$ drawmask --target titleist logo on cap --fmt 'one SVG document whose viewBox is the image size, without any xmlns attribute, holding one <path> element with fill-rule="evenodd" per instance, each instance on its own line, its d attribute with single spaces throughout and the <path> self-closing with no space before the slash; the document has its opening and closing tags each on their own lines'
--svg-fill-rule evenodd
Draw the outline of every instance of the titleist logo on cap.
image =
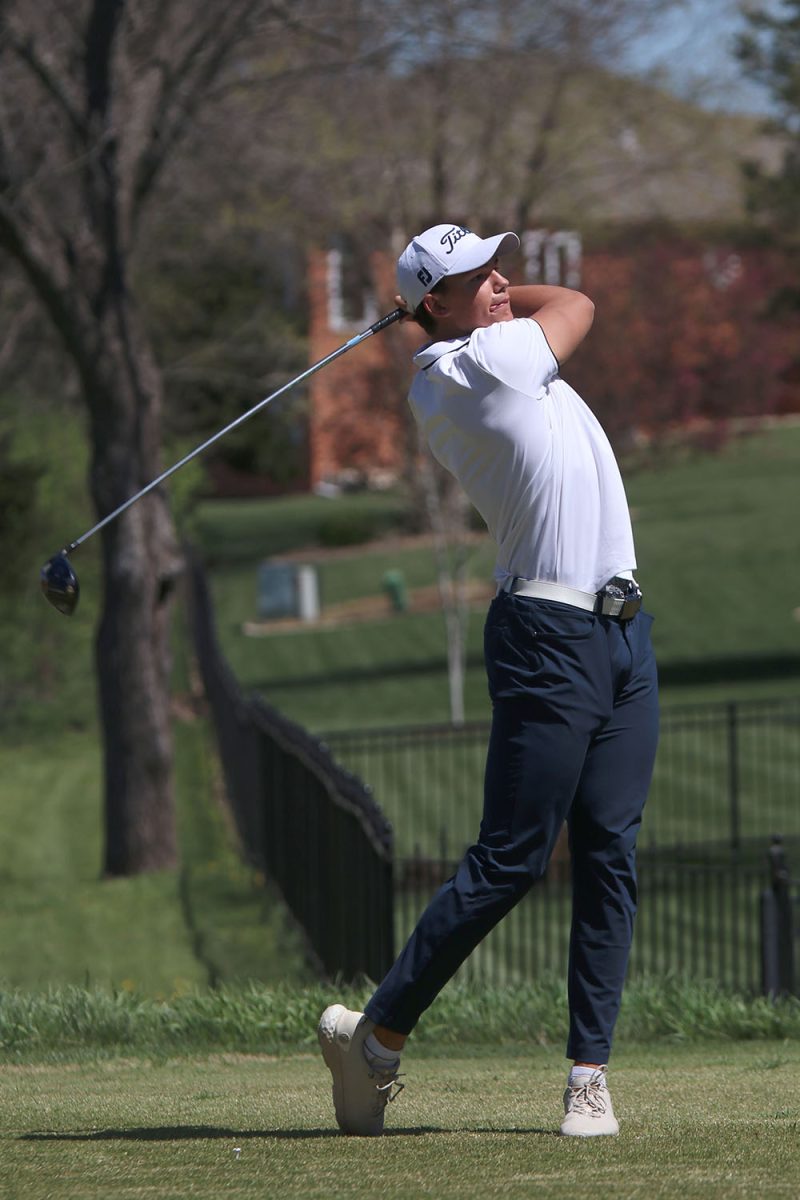
<svg viewBox="0 0 800 1200">
<path fill-rule="evenodd" d="M 467 227 L 454 226 L 441 237 L 440 244 L 447 247 L 446 253 L 450 254 L 459 240 L 471 232 Z"/>
</svg>

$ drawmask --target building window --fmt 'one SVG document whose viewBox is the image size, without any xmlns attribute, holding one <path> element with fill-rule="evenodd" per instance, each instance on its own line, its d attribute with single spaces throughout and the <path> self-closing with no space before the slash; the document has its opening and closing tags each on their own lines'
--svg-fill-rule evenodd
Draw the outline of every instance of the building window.
<svg viewBox="0 0 800 1200">
<path fill-rule="evenodd" d="M 550 231 L 542 229 L 525 231 L 521 238 L 526 282 L 535 282 L 579 288 L 581 281 L 582 240 L 578 231 Z"/>
<path fill-rule="evenodd" d="M 341 236 L 327 254 L 328 303 L 329 326 L 332 330 L 341 331 L 368 326 L 378 318 L 377 304 L 373 289 L 368 257 L 358 252 L 351 240 Z"/>
</svg>

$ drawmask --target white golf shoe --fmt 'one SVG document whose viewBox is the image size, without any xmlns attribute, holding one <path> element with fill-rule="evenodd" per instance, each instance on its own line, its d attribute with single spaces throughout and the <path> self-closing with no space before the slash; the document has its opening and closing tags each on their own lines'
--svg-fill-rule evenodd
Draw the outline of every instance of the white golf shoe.
<svg viewBox="0 0 800 1200">
<path fill-rule="evenodd" d="M 339 1003 L 328 1007 L 323 1013 L 318 1026 L 318 1037 L 324 1060 L 333 1077 L 332 1092 L 337 1123 L 344 1133 L 363 1136 L 377 1136 L 383 1133 L 385 1109 L 388 1102 L 394 1100 L 404 1085 L 398 1082 L 399 1057 L 389 1064 L 378 1063 L 365 1053 L 364 1041 L 375 1026 L 363 1013 L 351 1011 Z"/>
<path fill-rule="evenodd" d="M 614 1114 L 610 1094 L 606 1082 L 606 1067 L 599 1067 L 593 1074 L 567 1086 L 564 1096 L 565 1117 L 560 1127 L 560 1134 L 564 1136 L 586 1137 L 597 1136 L 613 1136 L 619 1134 L 619 1126 Z"/>
</svg>

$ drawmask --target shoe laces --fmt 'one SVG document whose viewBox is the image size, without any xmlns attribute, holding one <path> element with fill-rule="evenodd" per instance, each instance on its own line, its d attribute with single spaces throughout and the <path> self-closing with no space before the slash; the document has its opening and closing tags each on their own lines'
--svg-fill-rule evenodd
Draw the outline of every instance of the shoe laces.
<svg viewBox="0 0 800 1200">
<path fill-rule="evenodd" d="M 583 1082 L 568 1085 L 570 1110 L 592 1115 L 605 1113 L 607 1105 L 606 1085 L 602 1082 L 602 1073 L 596 1072 Z"/>
<path fill-rule="evenodd" d="M 397 1099 L 400 1093 L 404 1089 L 405 1084 L 399 1081 L 401 1077 L 400 1073 L 391 1076 L 386 1083 L 377 1085 L 376 1089 L 381 1096 L 385 1099 L 385 1102 L 390 1103 Z"/>
<path fill-rule="evenodd" d="M 382 1106 L 395 1100 L 406 1085 L 398 1081 L 405 1075 L 396 1071 L 399 1064 L 399 1059 L 385 1066 L 368 1054 L 365 1049 L 364 1056 L 371 1073 L 379 1080 L 376 1087 Z"/>
</svg>

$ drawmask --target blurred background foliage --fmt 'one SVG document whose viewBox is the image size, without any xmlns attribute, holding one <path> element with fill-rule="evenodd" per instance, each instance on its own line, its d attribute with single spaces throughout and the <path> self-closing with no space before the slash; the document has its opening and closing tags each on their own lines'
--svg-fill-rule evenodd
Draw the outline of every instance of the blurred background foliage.
<svg viewBox="0 0 800 1200">
<path fill-rule="evenodd" d="M 659 301 L 651 321 L 676 326 L 665 346 L 687 345 L 678 321 L 697 332 L 700 314 L 741 301 L 689 280 L 691 317 L 686 316 L 684 282 L 668 272 L 676 237 L 723 247 L 755 238 L 784 252 L 798 230 L 797 3 L 749 7 L 727 59 L 738 65 L 739 85 L 755 81 L 769 116 L 740 110 L 737 90 L 715 93 L 715 64 L 681 76 L 673 54 L 639 69 L 632 46 L 652 43 L 666 18 L 697 23 L 702 6 L 678 0 L 557 0 L 544 14 L 531 0 L 505 0 L 488 12 L 474 0 L 450 0 L 440 5 L 303 0 L 286 19 L 264 10 L 235 49 L 170 155 L 131 255 L 131 278 L 164 379 L 166 439 L 197 442 L 302 369 L 307 360 L 306 250 L 343 234 L 364 255 L 392 247 L 413 228 L 445 212 L 467 221 L 580 228 L 586 238 L 621 243 L 634 264 L 598 307 L 613 323 L 607 354 L 641 362 L 629 379 L 619 370 L 604 408 L 646 406 L 642 376 L 658 387 L 664 374 L 629 333 L 632 315 Z M 77 386 L 51 328 L 36 308 L 12 258 L 5 255 L 0 283 L 0 387 L 7 407 L 49 404 L 59 422 L 78 423 Z M 206 489 L 277 492 L 306 486 L 308 423 L 299 392 L 215 448 L 204 467 Z M 749 330 L 746 346 L 716 340 L 703 387 L 753 389 L 748 371 L 772 385 Z M 147 26 L 130 6 L 138 38 L 125 49 L 135 64 L 157 46 L 172 49 L 168 24 Z M 67 39 L 62 25 L 45 30 L 45 12 L 25 19 L 32 43 Z M 786 281 L 775 287 L 779 308 L 797 294 Z M 596 378 L 608 369 L 587 358 L 586 374 Z M 685 396 L 666 398 L 681 419 Z M 184 0 L 174 10 L 187 17 L 192 6 Z M 19 520 L 10 504 L 3 523 Z"/>
</svg>

